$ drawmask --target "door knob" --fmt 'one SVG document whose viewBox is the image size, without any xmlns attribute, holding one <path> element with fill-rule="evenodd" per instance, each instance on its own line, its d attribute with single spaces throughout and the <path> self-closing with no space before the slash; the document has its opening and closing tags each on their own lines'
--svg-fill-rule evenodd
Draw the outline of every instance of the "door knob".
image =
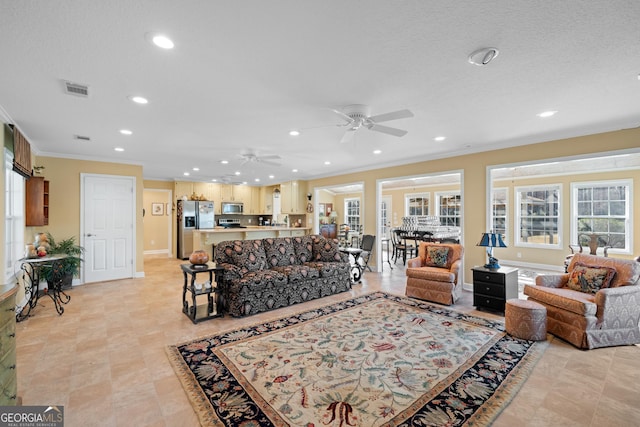
<svg viewBox="0 0 640 427">
<path fill-rule="evenodd" d="M 86 235 L 87 237 L 91 237 L 95 235 L 94 234 L 88 233 Z"/>
</svg>

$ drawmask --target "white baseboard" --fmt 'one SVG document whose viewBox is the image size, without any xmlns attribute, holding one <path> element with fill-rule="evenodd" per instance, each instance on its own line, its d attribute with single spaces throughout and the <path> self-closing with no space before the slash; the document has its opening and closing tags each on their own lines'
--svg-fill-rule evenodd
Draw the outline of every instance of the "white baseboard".
<svg viewBox="0 0 640 427">
<path fill-rule="evenodd" d="M 134 278 L 144 278 L 145 276 L 145 275 L 144 271 L 140 271 L 142 272 L 136 272 L 134 276 Z"/>
<path fill-rule="evenodd" d="M 144 255 L 150 255 L 161 254 L 165 254 L 170 255 L 169 250 L 167 249 L 161 249 L 157 250 L 148 250 L 143 252 Z"/>
</svg>

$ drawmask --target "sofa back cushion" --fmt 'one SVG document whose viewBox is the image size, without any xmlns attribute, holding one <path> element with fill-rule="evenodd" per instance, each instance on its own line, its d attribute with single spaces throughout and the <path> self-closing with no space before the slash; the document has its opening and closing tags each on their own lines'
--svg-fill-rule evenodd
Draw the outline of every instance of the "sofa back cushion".
<svg viewBox="0 0 640 427">
<path fill-rule="evenodd" d="M 591 267 L 578 262 L 574 266 L 569 276 L 567 287 L 577 291 L 589 293 L 595 293 L 601 289 L 609 287 L 611 281 L 616 273 L 615 269 L 608 267 Z"/>
<path fill-rule="evenodd" d="M 307 262 L 313 261 L 313 240 L 319 236 L 315 235 L 305 235 L 303 236 L 297 236 L 292 238 L 296 257 L 296 263 L 301 265 Z"/>
<path fill-rule="evenodd" d="M 462 258 L 464 250 L 462 245 L 458 244 L 421 242 L 418 249 L 418 256 L 421 260 L 422 265 L 427 266 L 433 266 L 450 269 L 453 263 Z M 443 255 L 446 251 L 446 261 L 445 263 Z"/>
<path fill-rule="evenodd" d="M 233 256 L 235 246 L 242 247 L 242 240 L 230 240 L 228 241 L 223 241 L 215 244 L 214 251 L 214 255 L 213 259 L 216 263 L 220 264 L 224 263 L 231 264 L 235 264 Z"/>
<path fill-rule="evenodd" d="M 342 258 L 339 251 L 338 242 L 336 239 L 327 239 L 320 237 L 313 240 L 313 260 L 323 262 L 341 262 Z"/>
<path fill-rule="evenodd" d="M 234 245 L 232 253 L 233 263 L 238 266 L 251 272 L 261 270 L 267 268 L 266 255 L 264 248 L 263 241 L 259 239 L 255 240 L 236 241 L 241 245 Z"/>
<path fill-rule="evenodd" d="M 625 259 L 606 257 L 581 253 L 577 253 L 572 258 L 567 271 L 571 273 L 577 264 L 581 264 L 591 267 L 602 267 L 613 268 L 616 273 L 608 286 L 613 288 L 621 286 L 637 285 L 640 277 L 640 263 L 631 259 Z"/>
<path fill-rule="evenodd" d="M 283 267 L 293 265 L 297 263 L 295 248 L 291 237 L 283 237 L 281 238 L 267 238 L 263 239 L 264 246 L 268 267 Z"/>
</svg>

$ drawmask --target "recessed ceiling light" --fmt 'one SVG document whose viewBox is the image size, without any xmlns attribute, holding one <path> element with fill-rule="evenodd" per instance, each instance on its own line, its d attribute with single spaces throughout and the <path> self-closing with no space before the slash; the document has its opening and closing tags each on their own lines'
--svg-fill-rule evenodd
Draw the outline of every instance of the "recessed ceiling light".
<svg viewBox="0 0 640 427">
<path fill-rule="evenodd" d="M 145 98 L 141 96 L 130 96 L 129 99 L 134 102 L 140 104 L 147 104 L 148 102 L 149 101 Z"/>
<path fill-rule="evenodd" d="M 124 148 L 120 147 L 115 147 L 114 150 L 119 152 L 123 152 L 124 150 Z"/>
<path fill-rule="evenodd" d="M 260 182 L 260 179 L 259 178 L 255 178 L 254 181 L 256 182 Z"/>
<path fill-rule="evenodd" d="M 200 169 L 197 167 L 195 167 L 191 170 L 195 171 L 199 171 Z"/>
<path fill-rule="evenodd" d="M 272 179 L 274 178 L 274 175 L 269 175 L 269 178 Z"/>
<path fill-rule="evenodd" d="M 292 169 L 293 174 L 294 173 L 297 173 L 298 171 L 298 169 Z"/>
<path fill-rule="evenodd" d="M 221 160 L 220 163 L 223 164 L 227 164 L 230 162 L 227 160 Z"/>
<path fill-rule="evenodd" d="M 439 137 L 435 137 L 434 140 L 437 141 L 443 141 L 447 138 L 443 136 L 437 136 Z"/>
<path fill-rule="evenodd" d="M 175 46 L 172 40 L 165 36 L 160 34 L 159 34 L 152 36 L 152 42 L 157 46 L 164 49 L 171 49 Z"/>
<path fill-rule="evenodd" d="M 247 184 L 247 181 L 243 181 L 242 184 L 245 185 Z"/>
<path fill-rule="evenodd" d="M 215 179 L 210 180 L 213 182 L 217 182 L 217 179 L 213 178 Z"/>
<path fill-rule="evenodd" d="M 490 47 L 488 48 L 483 48 L 475 51 L 469 55 L 468 60 L 469 63 L 480 66 L 484 66 L 486 65 L 498 56 L 499 52 L 497 48 Z"/>
<path fill-rule="evenodd" d="M 325 165 L 329 165 L 332 163 L 329 161 L 325 161 L 324 163 Z"/>
<path fill-rule="evenodd" d="M 381 154 L 382 152 L 381 150 L 377 149 L 372 152 L 375 154 Z"/>
<path fill-rule="evenodd" d="M 299 136 L 300 134 L 301 133 L 297 130 L 291 130 L 289 133 L 290 136 Z"/>
<path fill-rule="evenodd" d="M 183 174 L 184 176 L 188 176 L 191 174 L 188 172 L 184 172 Z"/>
<path fill-rule="evenodd" d="M 559 111 L 547 111 L 537 114 L 537 116 L 543 118 L 547 118 L 552 116 L 556 114 Z"/>
<path fill-rule="evenodd" d="M 242 173 L 240 171 L 236 171 L 235 174 L 237 176 L 238 176 Z"/>
<path fill-rule="evenodd" d="M 124 135 L 132 135 L 132 131 L 127 129 L 123 129 L 119 131 L 121 132 L 120 133 Z"/>
</svg>

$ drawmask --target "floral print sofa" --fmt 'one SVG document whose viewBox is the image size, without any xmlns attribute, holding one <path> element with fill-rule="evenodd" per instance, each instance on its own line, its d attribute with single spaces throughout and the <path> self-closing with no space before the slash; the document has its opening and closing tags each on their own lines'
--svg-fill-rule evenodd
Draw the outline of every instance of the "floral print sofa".
<svg viewBox="0 0 640 427">
<path fill-rule="evenodd" d="M 221 286 L 227 310 L 232 316 L 246 316 L 346 291 L 351 289 L 350 265 L 348 255 L 340 252 L 337 239 L 327 239 L 319 235 L 306 235 L 308 236 L 226 241 L 218 243 L 214 249 L 214 261 L 224 269 Z"/>
<path fill-rule="evenodd" d="M 525 285 L 524 292 L 528 299 L 544 305 L 547 310 L 547 332 L 562 338 L 579 348 L 586 349 L 640 343 L 640 262 L 635 260 L 604 257 L 578 253 L 572 257 L 567 273 L 560 275 L 542 275 L 536 277 L 536 286 Z"/>
</svg>

